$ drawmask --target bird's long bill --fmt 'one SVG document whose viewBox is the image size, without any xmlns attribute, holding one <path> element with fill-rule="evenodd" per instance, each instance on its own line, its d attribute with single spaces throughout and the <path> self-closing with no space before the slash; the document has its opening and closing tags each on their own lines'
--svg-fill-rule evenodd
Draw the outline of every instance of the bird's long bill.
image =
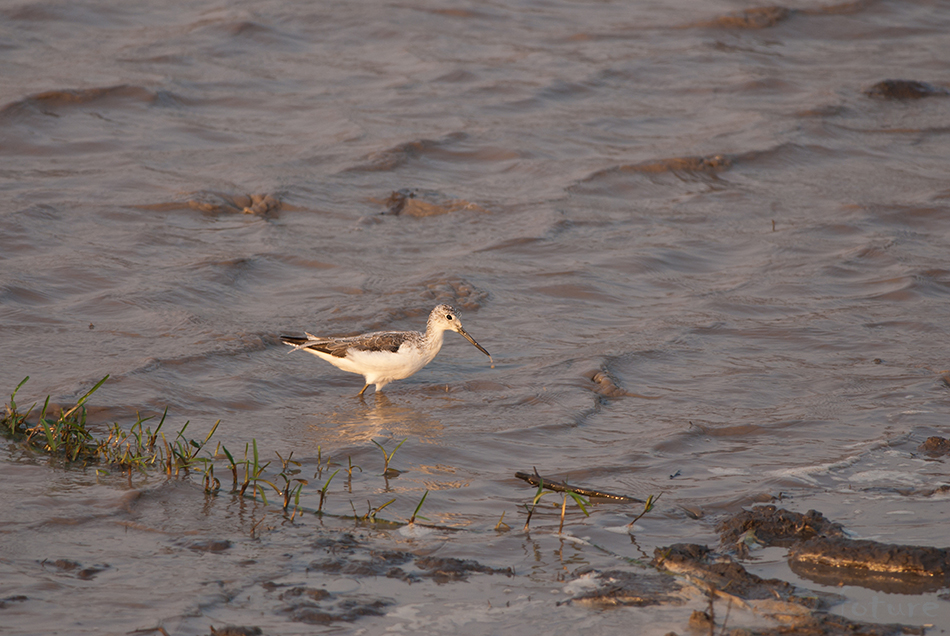
<svg viewBox="0 0 950 636">
<path fill-rule="evenodd" d="M 458 333 L 459 333 L 478 349 L 490 358 L 491 358 L 491 354 L 484 348 L 475 341 L 464 329 L 459 326 L 458 329 Z"/>
</svg>

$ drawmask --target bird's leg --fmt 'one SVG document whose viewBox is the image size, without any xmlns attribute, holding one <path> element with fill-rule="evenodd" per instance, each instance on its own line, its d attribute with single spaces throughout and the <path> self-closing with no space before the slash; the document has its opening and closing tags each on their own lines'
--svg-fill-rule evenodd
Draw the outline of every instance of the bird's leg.
<svg viewBox="0 0 950 636">
<path fill-rule="evenodd" d="M 363 397 L 363 395 L 366 390 L 370 385 L 368 382 L 359 393 L 358 396 L 359 397 Z"/>
</svg>

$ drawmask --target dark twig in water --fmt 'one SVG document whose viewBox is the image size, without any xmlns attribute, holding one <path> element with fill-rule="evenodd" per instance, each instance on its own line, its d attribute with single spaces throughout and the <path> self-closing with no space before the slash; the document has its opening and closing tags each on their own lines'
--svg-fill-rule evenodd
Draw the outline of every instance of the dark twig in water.
<svg viewBox="0 0 950 636">
<path fill-rule="evenodd" d="M 542 486 L 546 489 L 558 492 L 572 492 L 585 497 L 596 497 L 608 499 L 620 503 L 646 503 L 642 500 L 637 498 L 620 495 L 599 490 L 575 486 L 541 477 L 535 468 L 534 475 L 523 472 L 516 472 L 515 476 L 534 486 Z"/>
</svg>

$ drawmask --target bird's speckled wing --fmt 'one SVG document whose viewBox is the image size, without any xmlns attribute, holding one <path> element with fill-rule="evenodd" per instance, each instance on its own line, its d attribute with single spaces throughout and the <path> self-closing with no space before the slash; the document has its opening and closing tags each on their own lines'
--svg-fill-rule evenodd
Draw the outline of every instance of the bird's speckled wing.
<svg viewBox="0 0 950 636">
<path fill-rule="evenodd" d="M 377 332 L 358 336 L 334 338 L 317 338 L 308 333 L 309 339 L 286 336 L 282 336 L 281 340 L 285 343 L 300 348 L 314 349 L 341 358 L 345 358 L 350 348 L 362 351 L 376 351 L 397 352 L 402 344 L 416 335 L 411 332 Z"/>
</svg>

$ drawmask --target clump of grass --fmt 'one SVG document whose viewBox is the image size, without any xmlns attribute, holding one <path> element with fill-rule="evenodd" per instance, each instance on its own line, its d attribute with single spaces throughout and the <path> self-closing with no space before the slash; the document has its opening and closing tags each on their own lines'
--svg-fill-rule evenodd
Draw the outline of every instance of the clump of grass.
<svg viewBox="0 0 950 636">
<path fill-rule="evenodd" d="M 494 528 L 496 532 L 506 532 L 510 530 L 510 526 L 504 522 L 505 511 L 502 511 L 501 517 Z"/>
<path fill-rule="evenodd" d="M 571 490 L 567 490 L 563 494 L 562 506 L 558 534 L 562 534 L 566 512 L 568 497 L 570 497 L 587 517 L 590 516 L 585 505 L 589 505 L 589 500 L 585 499 L 580 495 Z"/>
<path fill-rule="evenodd" d="M 219 444 L 219 447 L 218 447 L 228 461 L 228 468 L 232 474 L 232 487 L 231 491 L 234 492 L 238 490 L 238 471 L 237 464 L 234 459 L 232 454 L 228 450 L 227 448 Z M 218 456 L 219 454 L 216 450 L 215 455 Z"/>
<path fill-rule="evenodd" d="M 300 462 L 292 460 L 293 451 L 285 460 L 278 451 L 277 455 L 281 462 L 282 471 L 276 476 L 283 480 L 283 486 L 279 487 L 267 480 L 260 480 L 264 483 L 270 486 L 282 497 L 283 503 L 282 507 L 285 515 L 290 504 L 292 498 L 294 502 L 294 511 L 291 516 L 291 520 L 295 519 L 296 514 L 299 509 L 299 501 L 302 488 L 309 483 L 306 479 L 292 477 L 300 472 Z"/>
<path fill-rule="evenodd" d="M 180 429 L 171 443 L 161 431 L 168 411 L 163 414 L 154 431 L 145 425 L 153 418 L 138 415 L 135 423 L 127 430 L 115 423 L 104 439 L 95 437 L 87 427 L 85 403 L 109 379 L 108 374 L 98 382 L 71 407 L 62 409 L 58 415 L 51 414 L 48 396 L 34 424 L 30 422 L 30 417 L 36 406 L 36 402 L 24 412 L 16 403 L 16 396 L 29 379 L 29 375 L 14 389 L 0 423 L 0 433 L 34 452 L 41 452 L 69 463 L 96 464 L 98 474 L 108 473 L 110 469 L 129 472 L 130 478 L 133 469 L 145 473 L 149 467 L 161 466 L 169 476 L 176 476 L 200 466 L 206 467 L 206 483 L 212 486 L 215 481 L 210 458 L 198 456 L 214 433 L 221 421 L 215 424 L 202 443 L 185 437 L 188 422 Z"/>
<path fill-rule="evenodd" d="M 370 508 L 365 518 L 367 518 L 375 523 L 377 520 L 377 514 L 385 508 L 397 500 L 394 498 L 379 506 L 374 508 Z M 368 506 L 371 504 L 367 501 Z"/>
<path fill-rule="evenodd" d="M 29 379 L 28 375 L 13 391 L 2 422 L 2 427 L 5 435 L 17 441 L 23 442 L 26 446 L 72 462 L 98 460 L 100 452 L 99 445 L 86 429 L 86 411 L 83 403 L 110 377 L 105 377 L 77 401 L 76 406 L 60 412 L 59 416 L 54 418 L 49 413 L 49 397 L 47 397 L 36 423 L 31 426 L 28 421 L 28 417 L 36 406 L 36 402 L 25 412 L 21 412 L 16 402 L 16 394 Z"/>
<path fill-rule="evenodd" d="M 537 490 L 530 507 L 525 503 L 525 508 L 527 512 L 527 516 L 524 528 L 524 532 L 528 532 L 530 522 L 539 501 L 544 494 L 544 487 L 543 478 L 541 478 Z"/>
<path fill-rule="evenodd" d="M 347 489 L 349 493 L 352 493 L 352 484 L 353 470 L 356 469 L 362 473 L 362 469 L 360 466 L 352 464 L 352 457 L 348 455 L 347 479 Z"/>
<path fill-rule="evenodd" d="M 408 522 L 409 525 L 414 524 L 417 517 L 425 521 L 430 521 L 429 519 L 418 514 L 429 493 L 429 490 L 427 489 L 420 500 Z"/>
<path fill-rule="evenodd" d="M 219 419 L 206 436 L 204 442 L 199 443 L 192 439 L 185 438 L 184 433 L 191 421 L 186 421 L 182 428 L 177 434 L 175 440 L 170 444 L 162 437 L 165 449 L 164 460 L 164 465 L 169 476 L 178 476 L 181 471 L 187 471 L 198 465 L 208 466 L 214 459 L 207 457 L 199 457 L 198 454 L 208 442 L 220 424 Z"/>
<path fill-rule="evenodd" d="M 329 471 L 331 467 L 331 459 L 328 455 L 325 462 L 323 461 L 322 450 L 322 446 L 318 445 L 317 450 L 317 461 L 315 477 L 316 478 L 322 477 L 324 471 Z M 339 465 L 334 463 L 333 465 Z"/>
<path fill-rule="evenodd" d="M 650 495 L 647 500 L 644 504 L 644 510 L 625 527 L 632 529 L 635 523 L 654 508 L 656 503 L 662 494 L 658 495 Z"/>
<path fill-rule="evenodd" d="M 244 469 L 244 479 L 239 491 L 240 496 L 244 496 L 247 489 L 251 486 L 251 496 L 253 497 L 255 493 L 259 493 L 264 504 L 267 504 L 266 492 L 259 482 L 264 470 L 269 466 L 270 462 L 261 465 L 259 461 L 259 455 L 256 442 L 256 439 L 252 439 L 251 445 L 246 444 L 244 454 L 245 458 L 243 463 Z M 250 448 L 252 452 L 250 459 L 247 455 Z"/>
<path fill-rule="evenodd" d="M 377 507 L 372 506 L 371 502 L 367 499 L 367 513 L 361 516 L 356 511 L 355 506 L 351 499 L 350 503 L 353 510 L 353 518 L 359 523 L 364 523 L 368 521 L 375 523 L 377 522 L 377 515 L 385 508 L 397 500 L 394 498 Z"/>
<path fill-rule="evenodd" d="M 107 439 L 100 444 L 100 452 L 106 456 L 105 463 L 126 470 L 130 476 L 133 469 L 144 473 L 147 467 L 154 466 L 158 457 L 155 452 L 156 444 L 167 415 L 167 408 L 161 418 L 154 432 L 149 428 L 144 427 L 144 424 L 154 418 L 150 417 L 143 418 L 137 413 L 137 421 L 127 430 L 123 429 L 118 423 L 113 424 Z"/>
<path fill-rule="evenodd" d="M 384 470 L 382 475 L 386 477 L 393 477 L 401 473 L 400 471 L 390 468 L 389 465 L 396 452 L 409 438 L 406 438 L 399 442 L 392 451 L 388 453 L 382 445 L 374 440 L 370 440 L 382 451 L 384 458 Z"/>
<path fill-rule="evenodd" d="M 315 514 L 322 515 L 324 505 L 328 489 L 331 481 L 341 469 L 338 469 L 331 474 L 327 480 L 320 489 L 319 492 L 320 496 L 318 508 Z M 350 472 L 350 474 L 352 470 L 352 466 Z"/>
</svg>

